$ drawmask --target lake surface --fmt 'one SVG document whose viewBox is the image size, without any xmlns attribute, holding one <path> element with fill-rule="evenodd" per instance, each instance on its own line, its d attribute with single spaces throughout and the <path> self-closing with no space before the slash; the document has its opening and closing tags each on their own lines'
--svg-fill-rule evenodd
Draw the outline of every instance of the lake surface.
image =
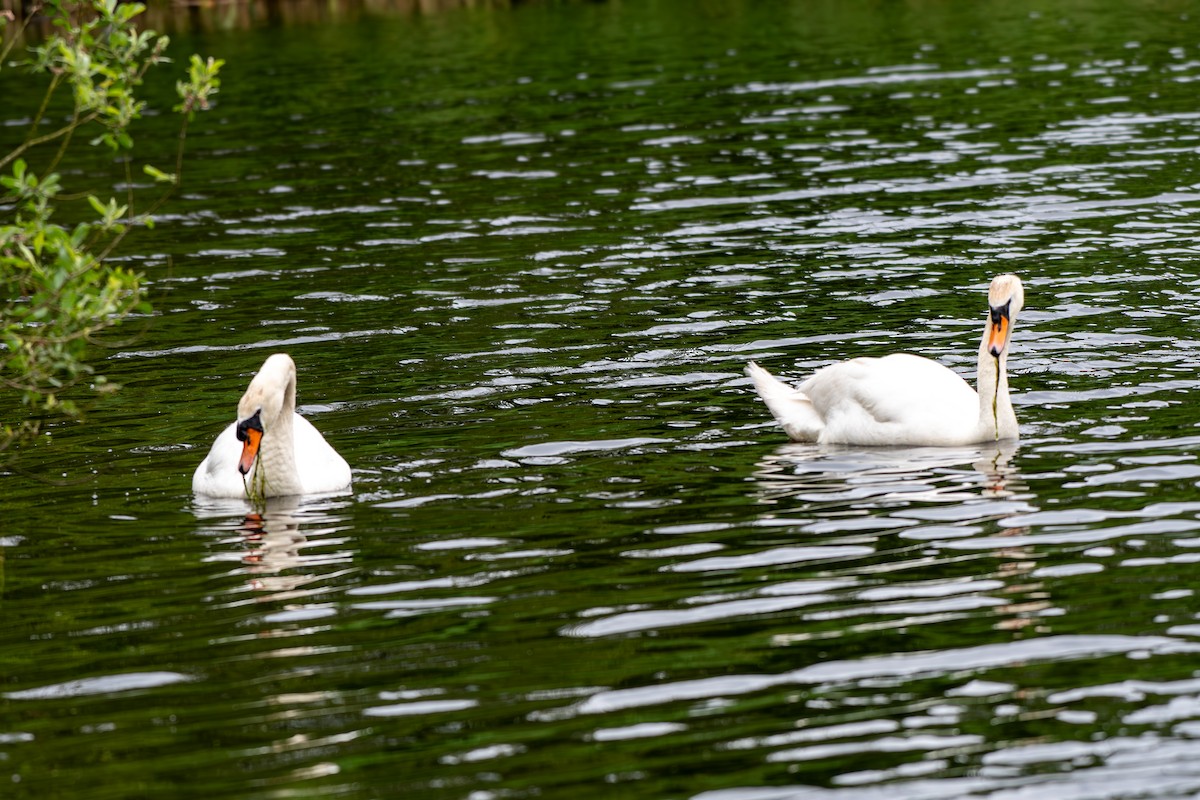
<svg viewBox="0 0 1200 800">
<path fill-rule="evenodd" d="M 1200 451 L 1199 406 L 1200 58 L 1191 3 L 700 3 L 539 4 L 428 15 L 355 16 L 318 25 L 190 28 L 172 37 L 177 63 L 194 50 L 228 60 L 219 106 L 192 127 L 185 190 L 123 253 L 147 277 L 156 315 L 127 324 L 102 366 L 125 390 L 92 410 L 87 425 L 58 425 L 0 474 L 0 790 L 4 798 L 702 798 L 708 800 L 1188 797 L 1200 792 Z M 1027 293 L 1009 364 L 1023 436 L 1019 446 L 874 450 L 788 445 L 741 373 L 751 358 L 791 378 L 842 358 L 910 349 L 973 376 L 988 279 L 1008 270 L 1021 274 Z M 190 476 L 265 356 L 282 350 L 297 360 L 301 410 L 355 467 L 353 495 L 249 505 L 194 500 Z M 15 131 L 30 87 L 10 70 L 0 74 L 0 132 Z M 152 155 L 171 148 L 166 119 L 149 118 L 139 140 Z M 165 105 L 171 75 L 150 90 Z"/>
</svg>

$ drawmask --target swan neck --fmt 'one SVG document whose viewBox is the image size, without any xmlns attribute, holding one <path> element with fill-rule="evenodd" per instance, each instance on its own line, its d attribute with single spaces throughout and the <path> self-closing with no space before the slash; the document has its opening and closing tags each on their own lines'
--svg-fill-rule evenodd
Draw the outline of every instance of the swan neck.
<svg viewBox="0 0 1200 800">
<path fill-rule="evenodd" d="M 284 388 L 279 413 L 272 419 L 263 421 L 264 432 L 258 458 L 256 459 L 254 479 L 262 483 L 274 494 L 300 494 L 300 479 L 296 460 L 294 438 L 295 400 L 295 376 L 291 375 Z"/>
<path fill-rule="evenodd" d="M 999 440 L 1017 437 L 1017 423 L 1010 396 L 1006 370 L 1007 358 L 1007 342 L 998 357 L 991 354 L 987 345 L 987 333 L 979 351 L 977 369 L 977 391 L 979 399 L 979 422 L 983 440 Z"/>
<path fill-rule="evenodd" d="M 277 449 L 286 449 L 290 456 L 293 446 L 293 439 L 296 389 L 294 375 L 289 375 L 282 393 L 282 399 L 277 416 L 264 427 L 264 449 L 269 441 Z"/>
</svg>

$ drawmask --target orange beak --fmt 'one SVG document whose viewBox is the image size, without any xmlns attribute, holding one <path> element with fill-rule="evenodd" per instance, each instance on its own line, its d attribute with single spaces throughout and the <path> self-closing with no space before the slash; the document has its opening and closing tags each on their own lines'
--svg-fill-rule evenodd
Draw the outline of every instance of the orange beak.
<svg viewBox="0 0 1200 800">
<path fill-rule="evenodd" d="M 1010 320 L 1007 310 L 1002 311 L 992 310 L 991 321 L 987 343 L 987 348 L 993 357 L 999 358 L 1004 349 L 1010 325 Z"/>
<path fill-rule="evenodd" d="M 244 475 L 248 474 L 252 466 L 257 454 L 263 433 L 259 430 L 252 428 L 245 430 L 245 436 L 243 450 L 238 466 L 239 472 Z"/>
</svg>

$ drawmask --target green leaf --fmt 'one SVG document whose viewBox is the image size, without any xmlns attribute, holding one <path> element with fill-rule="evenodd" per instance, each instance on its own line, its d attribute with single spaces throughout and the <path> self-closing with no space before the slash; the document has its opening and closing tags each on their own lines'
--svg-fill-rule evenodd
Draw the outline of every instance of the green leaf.
<svg viewBox="0 0 1200 800">
<path fill-rule="evenodd" d="M 166 173 L 149 164 L 143 166 L 144 173 L 160 182 L 173 184 L 177 183 L 177 176 L 173 173 Z"/>
</svg>

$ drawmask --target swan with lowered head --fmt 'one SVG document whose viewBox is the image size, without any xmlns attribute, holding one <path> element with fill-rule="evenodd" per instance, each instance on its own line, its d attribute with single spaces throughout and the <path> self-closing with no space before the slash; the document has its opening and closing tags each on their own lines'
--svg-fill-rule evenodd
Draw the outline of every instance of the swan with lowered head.
<svg viewBox="0 0 1200 800">
<path fill-rule="evenodd" d="M 208 455 L 197 468 L 193 478 L 193 493 L 212 497 L 238 498 L 330 493 L 350 489 L 351 472 L 348 464 L 326 441 L 318 430 L 295 411 L 296 369 L 291 357 L 282 353 L 269 356 L 251 382 L 239 403 L 237 421 L 229 425 L 216 439 Z"/>
<path fill-rule="evenodd" d="M 1018 424 L 1009 393 L 1006 366 L 1011 332 L 1024 301 L 1023 285 L 1017 276 L 1009 274 L 993 278 L 988 293 L 989 311 L 978 356 L 977 391 L 972 389 L 960 375 L 933 360 L 902 352 L 878 358 L 860 357 L 821 368 L 794 389 L 752 361 L 745 370 L 777 421 L 792 440 L 824 444 L 952 446 L 1018 438 Z"/>
</svg>

